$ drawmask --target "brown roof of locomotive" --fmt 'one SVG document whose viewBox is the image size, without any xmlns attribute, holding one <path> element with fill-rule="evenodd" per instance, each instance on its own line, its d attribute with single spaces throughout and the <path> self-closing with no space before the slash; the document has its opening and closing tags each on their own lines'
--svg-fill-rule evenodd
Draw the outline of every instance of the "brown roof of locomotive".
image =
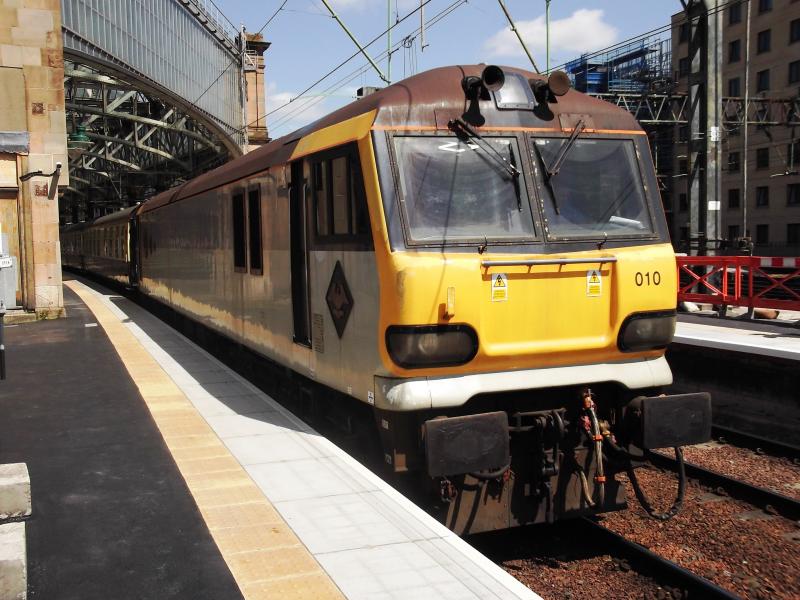
<svg viewBox="0 0 800 600">
<path fill-rule="evenodd" d="M 185 183 L 155 196 L 140 206 L 140 212 L 144 213 L 170 203 L 186 199 L 208 190 L 242 179 L 275 165 L 287 163 L 301 138 L 321 129 L 376 109 L 375 125 L 388 128 L 435 128 L 446 130 L 448 121 L 463 114 L 467 109 L 469 104 L 461 84 L 464 76 L 480 76 L 486 65 L 440 67 L 415 75 L 353 102 L 298 130 L 275 140 L 260 148 Z M 581 117 L 589 130 L 642 130 L 630 113 L 611 104 L 576 91 L 571 90 L 546 107 L 545 111 L 516 110 L 498 111 L 491 100 L 480 101 L 480 109 L 486 119 L 483 129 L 490 130 L 494 127 L 537 128 L 559 131 L 572 128 Z M 546 79 L 541 75 L 512 67 L 502 67 L 506 73 L 520 73 L 527 79 Z"/>
</svg>

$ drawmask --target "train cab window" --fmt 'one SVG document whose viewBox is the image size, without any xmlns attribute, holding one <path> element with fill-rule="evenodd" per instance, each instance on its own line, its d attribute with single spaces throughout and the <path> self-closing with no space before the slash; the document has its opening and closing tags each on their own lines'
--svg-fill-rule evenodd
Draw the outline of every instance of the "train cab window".
<svg viewBox="0 0 800 600">
<path fill-rule="evenodd" d="M 261 208 L 260 189 L 256 188 L 248 191 L 248 217 L 250 273 L 256 275 L 261 275 L 263 272 L 262 249 L 262 235 Z"/>
<path fill-rule="evenodd" d="M 537 138 L 532 140 L 534 159 L 538 168 L 544 215 L 548 225 L 548 234 L 551 239 L 563 239 L 617 237 L 653 237 L 654 230 L 633 140 L 578 137 L 565 153 L 560 152 L 567 138 Z M 560 156 L 560 170 L 547 175 Z"/>
<path fill-rule="evenodd" d="M 368 214 L 357 153 L 354 147 L 345 147 L 314 157 L 311 161 L 311 167 L 313 187 L 315 241 L 320 244 L 333 243 L 356 243 L 360 245 L 368 243 L 370 230 Z"/>
<path fill-rule="evenodd" d="M 400 204 L 406 227 L 407 242 L 411 245 L 473 244 L 488 241 L 508 242 L 535 239 L 535 228 L 523 176 L 516 167 L 521 164 L 517 139 L 512 137 L 484 137 L 486 146 L 452 136 L 394 136 L 394 144 L 401 195 Z"/>
<path fill-rule="evenodd" d="M 247 258 L 246 235 L 247 226 L 246 219 L 245 197 L 243 192 L 240 191 L 233 194 L 232 201 L 233 250 L 235 271 L 240 272 L 246 272 L 247 268 Z"/>
</svg>

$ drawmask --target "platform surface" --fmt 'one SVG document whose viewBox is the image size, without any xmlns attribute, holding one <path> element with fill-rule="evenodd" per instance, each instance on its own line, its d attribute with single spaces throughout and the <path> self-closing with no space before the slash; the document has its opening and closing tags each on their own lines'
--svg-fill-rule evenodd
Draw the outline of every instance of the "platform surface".
<svg viewBox="0 0 800 600">
<path fill-rule="evenodd" d="M 161 598 L 189 598 L 201 600 L 239 599 L 243 598 L 137 389 L 95 317 L 73 292 L 65 287 L 67 318 L 6 327 L 5 336 L 7 350 L 7 379 L 0 382 L 0 463 L 24 462 L 28 465 L 32 491 L 32 516 L 26 521 L 29 599 L 90 600 Z"/>
<path fill-rule="evenodd" d="M 791 360 L 800 360 L 800 329 L 787 324 L 774 324 L 688 315 L 680 315 L 673 343 L 752 354 L 768 357 L 781 358 Z"/>
<path fill-rule="evenodd" d="M 75 280 L 66 282 L 66 296 L 74 300 L 73 289 L 90 309 L 71 307 L 71 315 L 83 310 L 83 331 L 61 331 L 66 342 L 73 335 L 109 336 L 103 353 L 110 364 L 96 363 L 92 348 L 83 348 L 85 362 L 95 363 L 98 383 L 104 391 L 88 395 L 106 398 L 119 382 L 138 390 L 136 406 L 150 412 L 156 433 L 160 435 L 173 487 L 183 487 L 172 494 L 185 502 L 181 512 L 194 518 L 195 529 L 182 533 L 185 539 L 196 538 L 217 570 L 203 574 L 214 579 L 218 589 L 204 596 L 216 598 L 251 598 L 456 599 L 534 598 L 538 596 L 432 518 L 360 464 L 253 385 L 137 305 L 94 284 Z M 191 549 L 163 558 L 165 568 L 190 569 Z M 136 486 L 123 468 L 114 478 L 120 488 Z M 117 540 L 138 555 L 137 541 L 120 532 Z M 163 523 L 162 543 L 170 546 L 173 526 Z M 118 457 L 119 462 L 137 464 L 139 451 Z M 204 597 L 188 593 L 151 596 L 140 593 L 129 597 Z M 162 499 L 156 490 L 148 499 L 157 505 Z M 90 579 L 95 574 L 84 566 L 84 576 Z M 117 441 L 123 451 L 128 436 Z M 33 471 L 34 499 L 36 503 L 36 479 Z M 128 421 L 123 410 L 119 420 Z"/>
</svg>

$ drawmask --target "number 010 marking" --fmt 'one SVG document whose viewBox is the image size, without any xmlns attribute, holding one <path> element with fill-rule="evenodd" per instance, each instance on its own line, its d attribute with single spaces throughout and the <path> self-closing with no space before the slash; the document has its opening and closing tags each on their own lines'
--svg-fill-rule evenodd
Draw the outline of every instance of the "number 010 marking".
<svg viewBox="0 0 800 600">
<path fill-rule="evenodd" d="M 635 275 L 635 284 L 640 287 L 644 285 L 650 286 L 651 285 L 658 286 L 661 282 L 661 275 L 659 271 L 655 271 L 651 273 L 649 272 L 637 272 Z"/>
</svg>

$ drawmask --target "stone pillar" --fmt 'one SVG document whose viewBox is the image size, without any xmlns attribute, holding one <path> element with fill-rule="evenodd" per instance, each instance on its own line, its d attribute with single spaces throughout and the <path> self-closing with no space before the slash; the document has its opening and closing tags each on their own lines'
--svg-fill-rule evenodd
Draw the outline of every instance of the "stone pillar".
<svg viewBox="0 0 800 600">
<path fill-rule="evenodd" d="M 265 68 L 263 53 L 270 47 L 270 42 L 265 42 L 260 34 L 245 34 L 246 45 L 245 49 L 246 53 L 244 66 L 246 90 L 246 112 L 248 139 L 248 152 L 265 144 L 269 141 L 266 119 L 265 88 L 264 74 Z"/>
<path fill-rule="evenodd" d="M 20 270 L 20 303 L 25 310 L 33 312 L 41 319 L 63 316 L 63 305 L 59 234 L 58 188 L 69 185 L 64 92 L 64 67 L 59 0 L 0 0 L 0 159 L 7 163 L 5 171 L 10 171 L 14 162 L 14 177 L 0 177 L 0 202 L 9 201 L 8 210 L 0 210 L 0 219 L 9 220 L 16 218 L 16 228 L 10 223 L 3 224 L 3 231 L 16 237 L 8 246 L 16 252 Z M 38 171 L 42 172 L 23 182 L 18 178 Z M 54 174 L 57 162 L 62 164 L 60 173 Z M 17 215 L 10 217 L 13 208 Z"/>
</svg>

